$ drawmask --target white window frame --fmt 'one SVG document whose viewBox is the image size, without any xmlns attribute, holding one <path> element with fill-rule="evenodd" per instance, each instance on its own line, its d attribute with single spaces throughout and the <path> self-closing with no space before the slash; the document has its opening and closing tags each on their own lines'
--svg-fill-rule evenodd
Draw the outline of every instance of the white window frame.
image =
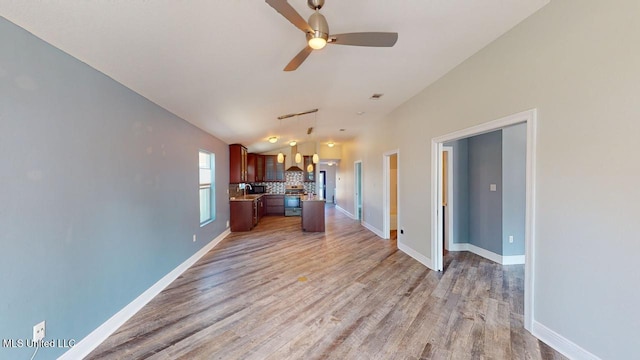
<svg viewBox="0 0 640 360">
<path fill-rule="evenodd" d="M 199 150 L 198 157 L 199 171 L 198 169 L 199 187 L 199 211 L 200 227 L 204 226 L 214 221 L 215 219 L 215 154 L 205 150 Z M 209 216 L 203 219 L 202 191 L 209 189 L 209 195 L 208 199 L 209 205 Z M 209 167 L 203 167 L 200 161 L 201 155 L 205 155 L 209 157 Z M 208 179 L 202 179 L 202 170 L 206 170 L 210 170 L 210 177 L 209 182 L 205 181 Z"/>
</svg>

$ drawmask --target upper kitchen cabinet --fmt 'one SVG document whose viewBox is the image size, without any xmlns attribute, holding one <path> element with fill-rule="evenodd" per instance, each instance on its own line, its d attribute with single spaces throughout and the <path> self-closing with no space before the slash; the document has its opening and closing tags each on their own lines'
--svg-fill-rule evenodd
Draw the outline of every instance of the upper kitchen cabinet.
<svg viewBox="0 0 640 360">
<path fill-rule="evenodd" d="M 252 153 L 248 153 L 247 156 L 247 182 L 252 183 L 256 182 L 256 154 Z"/>
<path fill-rule="evenodd" d="M 265 160 L 264 155 L 257 154 L 253 153 L 249 153 L 247 156 L 247 164 L 248 168 L 247 171 L 248 175 L 247 182 L 253 183 L 256 182 L 263 182 L 265 177 Z"/>
<path fill-rule="evenodd" d="M 247 148 L 240 144 L 231 144 L 229 146 L 230 162 L 229 160 L 230 168 L 230 183 L 244 183 L 248 181 L 248 169 Z"/>
<path fill-rule="evenodd" d="M 264 155 L 264 164 L 265 168 L 264 175 L 264 181 L 285 181 L 285 177 L 284 173 L 285 173 L 284 163 L 277 163 L 277 155 Z"/>
<path fill-rule="evenodd" d="M 256 175 L 256 182 L 261 182 L 265 181 L 265 156 L 263 155 L 257 155 L 256 153 L 256 165 L 255 169 Z"/>
<path fill-rule="evenodd" d="M 313 156 L 309 156 L 305 155 L 304 157 L 303 155 L 303 162 L 304 168 L 303 166 L 304 174 L 304 181 L 307 182 L 314 182 L 315 180 L 315 175 L 316 165 L 318 164 L 313 164 L 312 157 Z M 312 171 L 308 171 L 308 166 L 310 165 L 314 166 Z"/>
</svg>

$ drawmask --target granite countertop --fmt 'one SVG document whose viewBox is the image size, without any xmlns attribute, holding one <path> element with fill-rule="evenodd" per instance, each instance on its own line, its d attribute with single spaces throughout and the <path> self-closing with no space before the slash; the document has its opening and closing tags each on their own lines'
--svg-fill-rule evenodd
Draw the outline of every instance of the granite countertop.
<svg viewBox="0 0 640 360">
<path fill-rule="evenodd" d="M 302 196 L 301 197 L 301 201 L 312 201 L 325 202 L 325 199 L 317 195 L 304 195 Z"/>
<path fill-rule="evenodd" d="M 229 201 L 252 201 L 259 198 L 263 196 L 265 194 L 249 194 L 242 196 L 230 197 Z"/>
</svg>

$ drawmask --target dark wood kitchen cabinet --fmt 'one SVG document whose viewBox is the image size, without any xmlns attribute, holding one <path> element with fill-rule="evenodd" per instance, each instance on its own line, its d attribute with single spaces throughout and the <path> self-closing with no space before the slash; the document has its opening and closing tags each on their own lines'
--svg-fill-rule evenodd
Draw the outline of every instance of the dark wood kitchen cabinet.
<svg viewBox="0 0 640 360">
<path fill-rule="evenodd" d="M 252 153 L 248 153 L 247 156 L 247 182 L 252 183 L 256 182 L 256 154 Z"/>
<path fill-rule="evenodd" d="M 265 161 L 265 174 L 264 181 L 285 181 L 285 177 L 284 173 L 285 173 L 284 163 L 277 163 L 277 155 L 264 155 Z"/>
<path fill-rule="evenodd" d="M 256 157 L 255 162 L 255 182 L 264 182 L 265 180 L 265 156 L 263 155 L 255 154 Z"/>
<path fill-rule="evenodd" d="M 249 231 L 253 228 L 254 224 L 254 205 L 255 201 L 230 201 L 230 230 L 233 232 L 245 231 Z"/>
<path fill-rule="evenodd" d="M 247 182 L 251 183 L 260 182 L 264 182 L 265 176 L 265 156 L 263 155 L 252 153 L 247 153 Z"/>
<path fill-rule="evenodd" d="M 247 148 L 240 144 L 230 144 L 229 147 L 229 162 L 230 166 L 229 183 L 243 183 L 248 182 L 248 176 L 247 153 Z"/>
<path fill-rule="evenodd" d="M 284 195 L 263 195 L 264 201 L 265 211 L 265 215 L 269 215 L 284 216 L 285 211 L 284 210 Z"/>
<path fill-rule="evenodd" d="M 312 232 L 325 232 L 325 202 L 322 200 L 301 200 L 302 206 L 302 227 L 303 231 Z"/>
</svg>

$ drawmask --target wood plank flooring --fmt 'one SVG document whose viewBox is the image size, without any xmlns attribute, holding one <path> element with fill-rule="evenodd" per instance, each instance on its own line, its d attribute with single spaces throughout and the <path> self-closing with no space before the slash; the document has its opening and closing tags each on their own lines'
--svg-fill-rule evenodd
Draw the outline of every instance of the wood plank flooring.
<svg viewBox="0 0 640 360">
<path fill-rule="evenodd" d="M 382 240 L 356 222 L 328 207 L 326 233 L 303 233 L 300 229 L 300 218 L 265 217 L 252 232 L 231 234 L 154 299 L 95 350 L 87 359 L 445 359 L 566 359 L 523 330 L 523 266 L 500 266 L 470 253 L 449 252 L 445 258 L 445 271 L 441 273 L 432 271 L 398 250 L 394 240 Z"/>
</svg>

